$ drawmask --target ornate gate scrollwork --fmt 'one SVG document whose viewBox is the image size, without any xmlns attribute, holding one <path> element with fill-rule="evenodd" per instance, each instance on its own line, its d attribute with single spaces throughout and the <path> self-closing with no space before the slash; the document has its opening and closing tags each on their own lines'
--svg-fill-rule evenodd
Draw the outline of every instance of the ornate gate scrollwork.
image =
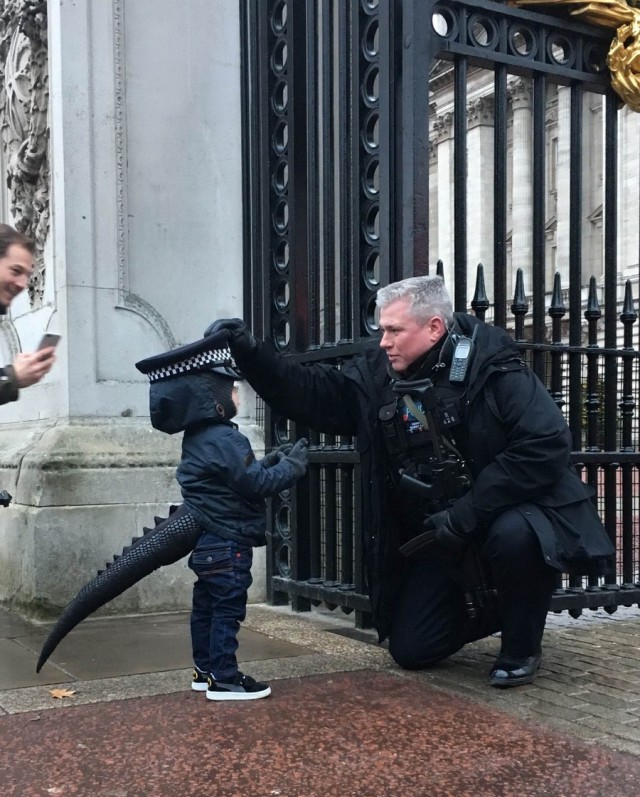
<svg viewBox="0 0 640 797">
<path fill-rule="evenodd" d="M 525 0 L 512 0 L 514 6 L 545 6 L 553 8 L 567 9 L 570 14 L 589 23 L 615 30 L 615 36 L 612 42 L 607 59 L 607 65 L 611 73 L 611 85 L 621 99 L 634 111 L 640 112 L 640 68 L 639 64 L 640 50 L 640 9 L 637 0 L 593 0 L 586 2 L 578 0 Z"/>
<path fill-rule="evenodd" d="M 246 317 L 260 336 L 271 336 L 280 351 L 302 363 L 319 362 L 342 368 L 377 331 L 374 307 L 377 287 L 413 274 L 444 272 L 457 308 L 508 330 L 567 418 L 574 445 L 572 461 L 594 490 L 598 508 L 618 553 L 615 578 L 608 584 L 595 577 L 565 576 L 550 607 L 577 616 L 583 609 L 637 604 L 640 599 L 640 466 L 637 400 L 640 371 L 637 320 L 637 173 L 625 164 L 625 153 L 637 158 L 637 118 L 622 107 L 606 67 L 614 74 L 612 36 L 640 15 L 640 0 L 501 0 L 243 0 L 245 167 Z M 264 407 L 268 445 L 303 435 L 310 439 L 309 477 L 272 503 L 270 516 L 269 601 L 289 602 L 300 612 L 317 604 L 355 614 L 356 625 L 370 622 L 365 566 L 366 550 L 358 451 L 350 438 L 301 429 Z"/>
<path fill-rule="evenodd" d="M 42 299 L 44 288 L 44 265 L 42 255 L 49 227 L 49 205 L 50 183 L 49 157 L 47 0 L 0 0 L 0 125 L 6 160 L 7 185 L 9 192 L 10 210 L 16 227 L 36 243 L 36 263 L 29 290 L 31 304 L 38 304 Z"/>
</svg>

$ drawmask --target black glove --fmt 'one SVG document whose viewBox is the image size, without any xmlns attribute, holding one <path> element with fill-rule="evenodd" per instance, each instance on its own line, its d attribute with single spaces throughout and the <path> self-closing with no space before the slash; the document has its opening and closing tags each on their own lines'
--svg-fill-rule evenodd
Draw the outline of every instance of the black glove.
<svg viewBox="0 0 640 797">
<path fill-rule="evenodd" d="M 465 550 L 469 540 L 469 534 L 464 532 L 456 523 L 454 518 L 448 509 L 432 514 L 423 525 L 426 532 L 433 530 L 434 541 L 439 544 L 445 553 L 454 558 L 459 558 Z"/>
<path fill-rule="evenodd" d="M 299 478 L 306 473 L 308 461 L 307 453 L 308 445 L 308 441 L 306 438 L 302 438 L 296 442 L 289 454 L 284 457 L 284 461 L 288 462 L 293 466 L 295 475 Z"/>
<path fill-rule="evenodd" d="M 264 458 L 261 461 L 262 467 L 269 468 L 277 464 L 283 458 L 292 451 L 293 447 L 292 443 L 286 443 L 266 454 Z"/>
<path fill-rule="evenodd" d="M 476 518 L 472 503 L 459 500 L 453 504 L 451 508 L 434 513 L 425 520 L 423 524 L 424 531 L 400 547 L 400 552 L 407 557 L 419 556 L 424 557 L 438 556 L 456 565 L 461 561 L 472 534 L 477 525 Z M 456 514 L 456 509 L 463 510 Z"/>
<path fill-rule="evenodd" d="M 246 323 L 242 319 L 236 318 L 230 319 L 219 319 L 208 326 L 204 333 L 205 337 L 225 331 L 228 333 L 228 345 L 235 359 L 239 359 L 250 356 L 255 350 L 257 343 Z"/>
</svg>

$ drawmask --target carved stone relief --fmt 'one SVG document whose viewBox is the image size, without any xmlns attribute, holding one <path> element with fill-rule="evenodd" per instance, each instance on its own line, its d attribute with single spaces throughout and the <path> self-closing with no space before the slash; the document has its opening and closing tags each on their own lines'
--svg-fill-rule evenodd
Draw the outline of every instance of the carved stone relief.
<svg viewBox="0 0 640 797">
<path fill-rule="evenodd" d="M 44 289 L 44 273 L 43 250 L 49 227 L 50 172 L 49 165 L 47 5 L 45 0 L 0 0 L 0 129 L 4 149 L 10 210 L 16 227 L 35 242 L 36 252 L 34 273 L 29 288 L 31 304 L 38 306 L 42 300 Z"/>
<path fill-rule="evenodd" d="M 479 97 L 469 102 L 467 109 L 467 118 L 468 130 L 480 126 L 492 126 L 494 123 L 494 100 L 493 96 Z"/>
</svg>

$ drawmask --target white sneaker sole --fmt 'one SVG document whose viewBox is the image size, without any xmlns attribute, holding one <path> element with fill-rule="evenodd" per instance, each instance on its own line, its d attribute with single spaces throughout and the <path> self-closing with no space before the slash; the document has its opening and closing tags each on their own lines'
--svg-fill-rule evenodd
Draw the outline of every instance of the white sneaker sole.
<svg viewBox="0 0 640 797">
<path fill-rule="evenodd" d="M 244 692 L 222 691 L 210 692 L 212 691 L 207 691 L 206 695 L 207 699 L 215 701 L 240 701 L 253 700 L 268 697 L 271 693 L 270 687 L 266 688 L 268 689 L 257 692 Z"/>
<path fill-rule="evenodd" d="M 206 691 L 208 687 L 207 683 L 202 683 L 192 682 L 191 686 L 191 690 L 199 692 Z"/>
</svg>

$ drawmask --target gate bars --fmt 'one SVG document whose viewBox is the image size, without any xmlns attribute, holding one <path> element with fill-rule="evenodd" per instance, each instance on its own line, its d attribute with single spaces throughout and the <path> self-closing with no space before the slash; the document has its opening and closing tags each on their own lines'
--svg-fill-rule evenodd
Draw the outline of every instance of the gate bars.
<svg viewBox="0 0 640 797">
<path fill-rule="evenodd" d="M 596 488 L 598 508 L 618 552 L 616 584 L 605 584 L 574 577 L 560 583 L 551 607 L 577 616 L 582 609 L 640 602 L 638 417 L 635 402 L 640 380 L 637 324 L 639 179 L 630 188 L 619 145 L 633 124 L 610 88 L 605 62 L 611 34 L 568 18 L 515 9 L 505 3 L 425 0 L 240 0 L 243 71 L 245 238 L 245 317 L 257 335 L 270 336 L 279 350 L 304 362 L 321 360 L 339 366 L 359 350 L 359 340 L 376 334 L 375 293 L 379 285 L 436 269 L 446 277 L 457 311 L 469 311 L 509 330 L 567 418 L 574 440 L 573 460 L 584 478 Z M 267 446 L 305 435 L 311 439 L 309 478 L 271 502 L 268 567 L 269 600 L 303 610 L 319 603 L 356 613 L 356 625 L 368 623 L 368 605 L 362 562 L 358 457 L 349 438 L 330 437 L 296 427 L 264 407 Z M 620 235 L 635 243 L 619 253 Z"/>
</svg>

